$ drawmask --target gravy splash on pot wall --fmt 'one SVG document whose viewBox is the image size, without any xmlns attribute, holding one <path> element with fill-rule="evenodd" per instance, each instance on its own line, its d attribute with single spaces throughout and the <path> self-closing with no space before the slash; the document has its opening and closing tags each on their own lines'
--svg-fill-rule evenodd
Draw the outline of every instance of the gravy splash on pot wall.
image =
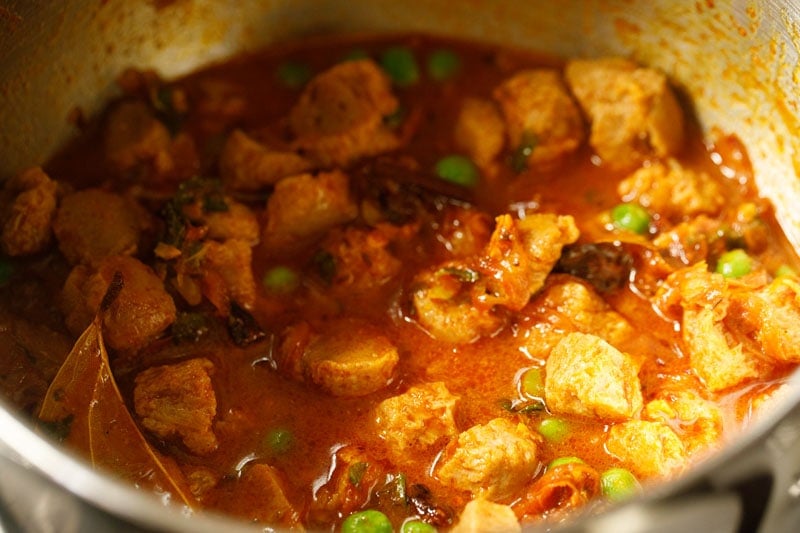
<svg viewBox="0 0 800 533">
<path fill-rule="evenodd" d="M 562 60 L 471 43 L 410 34 L 392 37 L 318 40 L 244 57 L 168 83 L 151 72 L 127 71 L 118 80 L 125 94 L 81 138 L 50 161 L 8 180 L 2 193 L 2 391 L 39 421 L 40 430 L 89 454 L 93 463 L 198 509 L 216 509 L 259 523 L 300 528 L 466 530 L 491 518 L 506 529 L 541 520 L 563 520 L 573 509 L 625 500 L 650 483 L 676 476 L 726 442 L 779 389 L 800 358 L 797 262 L 773 220 L 771 204 L 757 195 L 744 148 L 730 135 L 708 148 L 662 74 L 620 58 Z"/>
</svg>

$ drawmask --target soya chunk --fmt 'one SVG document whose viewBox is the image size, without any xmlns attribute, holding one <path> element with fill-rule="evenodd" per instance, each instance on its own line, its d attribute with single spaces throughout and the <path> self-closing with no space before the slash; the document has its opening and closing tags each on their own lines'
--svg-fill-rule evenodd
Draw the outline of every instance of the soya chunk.
<svg viewBox="0 0 800 533">
<path fill-rule="evenodd" d="M 780 277 L 773 280 L 769 285 L 756 291 L 734 295 L 733 300 L 743 312 L 736 315 L 750 322 L 749 326 L 753 329 L 764 354 L 768 357 L 780 363 L 800 363 L 800 333 L 797 326 L 800 322 L 800 286 L 796 280 L 789 277 Z"/>
<path fill-rule="evenodd" d="M 538 69 L 519 72 L 495 89 L 493 95 L 500 105 L 507 127 L 509 145 L 514 151 L 527 144 L 531 147 L 531 152 L 527 159 L 528 163 L 535 166 L 549 166 L 579 147 L 584 137 L 584 125 L 580 110 L 570 95 L 557 71 L 548 69 Z"/>
<path fill-rule="evenodd" d="M 484 497 L 490 500 L 502 500 L 513 495 L 530 482 L 539 465 L 535 436 L 522 424 L 517 425 L 505 419 L 496 418 L 483 425 L 476 425 L 461 434 L 447 446 L 434 474 L 444 483 L 461 490 L 469 491 L 475 496 Z"/>
<path fill-rule="evenodd" d="M 640 68 L 630 61 L 619 58 L 605 58 L 590 60 L 572 60 L 566 65 L 565 76 L 570 87 L 591 124 L 590 144 L 605 162 L 615 167 L 631 167 L 651 157 L 662 157 L 672 155 L 679 151 L 683 143 L 684 131 L 682 111 L 664 75 L 652 69 Z"/>
<path fill-rule="evenodd" d="M 549 409 L 555 413 L 570 414 L 607 419 L 623 420 L 636 416 L 642 408 L 642 396 L 636 366 L 632 358 L 618 350 L 597 336 L 575 332 L 568 334 L 553 348 L 547 360 L 545 389 L 546 403 Z"/>
<path fill-rule="evenodd" d="M 398 351 L 389 339 L 380 333 L 379 329 L 365 322 L 354 320 L 344 320 L 334 323 L 330 329 L 311 341 L 302 356 L 302 365 L 306 378 L 332 395 L 349 397 L 366 395 L 381 389 L 389 383 L 399 359 Z"/>
<path fill-rule="evenodd" d="M 391 91 L 390 80 L 372 60 L 359 60 L 341 63 L 318 75 L 308 83 L 298 101 L 289 113 L 289 125 L 296 138 L 293 146 L 317 164 L 326 167 L 336 165 L 343 166 L 361 157 L 374 155 L 399 147 L 399 140 L 392 130 L 385 125 L 384 118 L 396 111 L 398 103 Z"/>
<path fill-rule="evenodd" d="M 396 275 L 403 268 L 401 263 L 388 248 L 391 242 L 386 234 L 378 228 L 368 229 L 348 226 L 339 230 L 330 231 L 321 246 L 322 250 L 330 254 L 335 264 L 335 271 L 331 280 L 333 287 L 340 293 L 347 294 L 368 292 L 384 284 Z"/>
<path fill-rule="evenodd" d="M 348 177 L 339 170 L 315 176 L 304 174 L 283 179 L 276 186 L 267 203 L 267 220 L 263 235 L 265 241 L 272 248 L 284 248 L 320 234 L 333 226 L 347 222 L 355 218 L 358 213 L 358 207 L 350 193 Z"/>
<path fill-rule="evenodd" d="M 547 213 L 536 213 L 522 219 L 514 219 L 508 214 L 497 217 L 495 228 L 488 243 L 478 255 L 461 261 L 447 263 L 416 276 L 413 299 L 417 320 L 435 338 L 448 342 L 465 343 L 496 331 L 503 322 L 492 310 L 493 305 L 519 311 L 527 304 L 532 294 L 539 290 L 559 256 L 564 245 L 574 242 L 579 235 L 572 216 L 559 216 Z"/>
<path fill-rule="evenodd" d="M 254 140 L 238 129 L 231 133 L 226 142 L 221 155 L 219 164 L 221 176 L 226 185 L 235 190 L 244 191 L 255 191 L 274 184 L 283 178 L 305 172 L 311 169 L 311 162 L 294 152 L 287 150 L 272 149 Z"/>
<path fill-rule="evenodd" d="M 520 310 L 527 304 L 531 296 L 542 287 L 547 276 L 560 256 L 563 246 L 574 242 L 579 235 L 572 216 L 560 216 L 548 213 L 535 213 L 517 221 L 507 214 L 497 217 L 495 229 L 481 259 L 481 273 L 485 275 L 478 285 L 478 292 L 493 295 L 477 297 L 483 302 L 502 305 L 513 310 Z M 486 288 L 481 287 L 485 282 Z"/>
<path fill-rule="evenodd" d="M 507 505 L 494 503 L 481 498 L 476 498 L 466 504 L 460 516 L 457 524 L 451 529 L 451 533 L 513 533 L 521 531 L 521 527 L 513 510 Z"/>
<path fill-rule="evenodd" d="M 98 265 L 104 258 L 115 255 L 133 255 L 137 250 L 142 226 L 139 213 L 129 201 L 116 194 L 97 189 L 86 189 L 66 196 L 62 201 L 55 218 L 53 228 L 61 251 L 72 264 Z"/>
<path fill-rule="evenodd" d="M 718 240 L 718 233 L 722 225 L 721 221 L 702 214 L 679 223 L 668 230 L 660 233 L 651 241 L 659 250 L 663 256 L 675 258 L 687 265 L 708 259 L 709 252 L 714 242 Z"/>
<path fill-rule="evenodd" d="M 149 368 L 139 373 L 135 379 L 134 398 L 134 407 L 143 427 L 158 437 L 165 439 L 179 438 L 191 452 L 200 455 L 207 454 L 214 451 L 218 445 L 217 439 L 212 429 L 212 423 L 216 414 L 217 404 L 210 376 L 213 370 L 213 365 L 208 359 L 198 358 L 174 364 Z"/>
<path fill-rule="evenodd" d="M 546 278 L 559 258 L 562 250 L 565 245 L 574 243 L 579 238 L 579 231 L 571 215 L 558 215 L 550 213 L 536 213 L 519 220 L 518 225 L 521 232 L 523 241 L 531 258 L 531 274 L 530 289 L 531 295 L 542 287 Z"/>
<path fill-rule="evenodd" d="M 169 132 L 165 126 L 155 117 L 150 109 L 143 101 L 128 101 L 120 103 L 109 115 L 104 137 L 106 156 L 108 160 L 119 173 L 125 173 L 142 163 L 150 165 L 157 169 L 164 170 L 173 163 L 168 153 L 171 140 Z"/>
<path fill-rule="evenodd" d="M 719 444 L 723 428 L 722 414 L 718 406 L 711 401 L 702 398 L 690 390 L 681 390 L 674 392 L 660 394 L 657 398 L 647 403 L 642 416 L 651 421 L 669 424 L 679 435 L 684 445 L 688 456 L 700 451 L 716 448 Z"/>
<path fill-rule="evenodd" d="M 451 394 L 442 381 L 409 388 L 405 393 L 386 399 L 377 406 L 375 412 L 375 422 L 381 438 L 386 442 L 391 458 L 403 459 L 429 449 L 434 445 L 457 434 L 454 413 L 458 397 Z"/>
<path fill-rule="evenodd" d="M 721 320 L 717 318 L 718 309 L 701 308 L 701 309 L 684 309 L 682 325 L 684 342 L 689 355 L 691 367 L 694 372 L 711 391 L 717 392 L 741 383 L 760 374 L 756 360 L 745 352 L 741 344 L 730 346 Z"/>
<path fill-rule="evenodd" d="M 742 344 L 734 344 L 724 323 L 730 307 L 730 288 L 723 275 L 708 271 L 706 263 L 702 261 L 690 267 L 681 269 L 670 275 L 659 289 L 657 300 L 664 311 L 677 306 L 682 312 L 682 337 L 692 370 L 710 390 L 716 392 L 731 387 L 760 374 L 760 364 L 756 358 L 744 350 Z"/>
<path fill-rule="evenodd" d="M 619 184 L 618 192 L 623 201 L 636 202 L 665 218 L 674 221 L 680 221 L 700 214 L 713 215 L 717 214 L 725 202 L 723 192 L 718 184 L 706 174 L 683 168 L 677 160 L 670 159 L 665 162 L 654 162 L 639 169 Z"/>
<path fill-rule="evenodd" d="M 550 286 L 543 294 L 543 303 L 549 308 L 559 313 L 569 320 L 576 330 L 583 333 L 590 333 L 599 337 L 614 346 L 636 334 L 635 330 L 625 318 L 611 308 L 605 300 L 587 283 L 572 278 Z"/>
<path fill-rule="evenodd" d="M 163 283 L 150 268 L 137 260 L 127 256 L 112 256 L 102 261 L 95 272 L 82 265 L 76 266 L 69 275 L 62 291 L 62 306 L 65 312 L 67 325 L 74 334 L 78 334 L 87 327 L 95 315 L 115 273 L 121 272 L 124 287 L 103 316 L 103 330 L 107 344 L 114 349 L 134 349 L 142 347 L 162 333 L 176 319 L 176 310 L 173 300 L 164 288 Z"/>
<path fill-rule="evenodd" d="M 493 231 L 493 221 L 489 214 L 481 210 L 459 206 L 448 206 L 444 211 L 437 235 L 437 239 L 447 252 L 457 259 L 477 254 L 486 246 Z"/>
<path fill-rule="evenodd" d="M 230 239 L 223 242 L 207 241 L 203 247 L 205 260 L 203 264 L 204 269 L 212 271 L 219 275 L 222 280 L 229 298 L 236 302 L 245 309 L 251 309 L 255 303 L 256 297 L 256 285 L 252 270 L 252 252 L 250 243 L 239 239 Z"/>
<path fill-rule="evenodd" d="M 463 102 L 455 125 L 454 138 L 456 146 L 463 151 L 484 171 L 490 171 L 492 164 L 502 150 L 505 142 L 505 125 L 499 111 L 493 102 L 474 98 L 465 98 Z"/>
<path fill-rule="evenodd" d="M 639 477 L 644 478 L 667 475 L 680 469 L 686 460 L 684 447 L 679 438 L 667 425 L 657 422 L 634 420 L 612 426 L 609 432 L 606 444 L 606 449 L 621 461 L 623 465 Z"/>
<path fill-rule="evenodd" d="M 529 353 L 545 358 L 566 333 L 574 331 L 596 335 L 615 347 L 634 344 L 637 334 L 632 325 L 621 315 L 612 309 L 604 299 L 587 283 L 567 275 L 551 274 L 545 286 L 539 294 L 535 296 L 525 311 L 535 319 L 525 331 L 526 345 Z"/>
<path fill-rule="evenodd" d="M 431 272 L 425 272 L 415 278 L 416 289 L 412 296 L 417 322 L 434 338 L 443 342 L 460 343 L 468 343 L 498 330 L 503 322 L 501 318 L 487 309 L 475 306 L 466 294 L 451 294 L 452 281 L 450 276 L 442 274 L 442 269 Z"/>
<path fill-rule="evenodd" d="M 57 201 L 57 183 L 52 180 L 38 167 L 33 167 L 6 181 L 4 188 L 15 196 L 8 213 L 1 214 L 3 222 L 1 239 L 4 251 L 11 256 L 20 256 L 34 254 L 45 250 L 52 240 L 52 222 L 56 213 Z"/>
<path fill-rule="evenodd" d="M 513 509 L 522 521 L 526 521 L 531 518 L 545 516 L 552 517 L 563 516 L 568 513 L 584 506 L 601 492 L 600 473 L 590 466 L 581 462 L 567 462 L 554 466 L 549 466 L 545 472 L 526 488 L 525 495 L 513 503 Z"/>
<path fill-rule="evenodd" d="M 0 311 L 0 394 L 12 405 L 27 413 L 39 412 L 48 388 L 74 343 L 74 339 L 66 334 L 54 331 L 44 323 L 30 321 L 11 313 Z"/>
</svg>

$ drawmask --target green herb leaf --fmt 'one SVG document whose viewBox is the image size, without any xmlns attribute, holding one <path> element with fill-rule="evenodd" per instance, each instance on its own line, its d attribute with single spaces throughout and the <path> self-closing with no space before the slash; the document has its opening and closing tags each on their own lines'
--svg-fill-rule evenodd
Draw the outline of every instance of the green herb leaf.
<svg viewBox="0 0 800 533">
<path fill-rule="evenodd" d="M 312 261 L 320 277 L 326 284 L 330 285 L 335 277 L 337 268 L 334 256 L 329 252 L 325 250 L 320 250 L 313 256 Z"/>
<path fill-rule="evenodd" d="M 369 465 L 367 462 L 356 462 L 349 467 L 348 472 L 348 477 L 350 482 L 353 486 L 358 487 Z"/>
<path fill-rule="evenodd" d="M 6 285 L 9 281 L 14 272 L 14 268 L 10 261 L 4 258 L 0 258 L 0 286 Z"/>
<path fill-rule="evenodd" d="M 518 414 L 531 414 L 535 412 L 539 412 L 545 409 L 544 403 L 540 400 L 534 399 L 535 400 L 525 401 L 519 400 L 513 401 L 509 399 L 502 399 L 498 401 L 499 407 L 508 412 Z"/>
<path fill-rule="evenodd" d="M 268 448 L 268 451 L 271 456 L 279 456 L 288 452 L 292 447 L 294 443 L 294 436 L 288 429 L 282 428 L 277 428 L 268 432 L 265 441 Z"/>
<path fill-rule="evenodd" d="M 177 344 L 188 342 L 197 342 L 209 331 L 208 323 L 204 314 L 196 312 L 179 312 L 175 321 L 171 327 L 173 342 Z"/>
<path fill-rule="evenodd" d="M 406 114 L 406 110 L 402 106 L 398 106 L 395 111 L 390 114 L 383 117 L 383 121 L 386 126 L 391 129 L 395 129 L 401 126 L 405 118 Z"/>
<path fill-rule="evenodd" d="M 285 86 L 292 89 L 298 89 L 305 85 L 311 78 L 313 73 L 310 67 L 305 63 L 297 61 L 287 61 L 279 66 L 276 72 L 276 76 L 281 83 Z"/>
<path fill-rule="evenodd" d="M 348 61 L 354 61 L 366 59 L 370 57 L 369 53 L 363 48 L 354 48 L 343 55 L 341 61 L 345 62 Z"/>
<path fill-rule="evenodd" d="M 174 201 L 166 203 L 161 212 L 161 215 L 165 223 L 164 233 L 161 239 L 165 244 L 181 248 L 184 242 L 186 231 L 186 227 L 187 221 Z"/>
<path fill-rule="evenodd" d="M 531 156 L 538 142 L 536 135 L 526 130 L 522 135 L 520 143 L 512 154 L 510 163 L 513 170 L 517 173 L 524 171 L 527 167 L 528 158 Z"/>
<path fill-rule="evenodd" d="M 255 320 L 251 314 L 233 302 L 228 318 L 228 330 L 232 339 L 237 346 L 244 347 L 264 339 L 267 335 L 266 333 Z"/>
<path fill-rule="evenodd" d="M 209 193 L 203 200 L 203 210 L 208 213 L 213 212 L 228 212 L 229 207 L 224 197 L 221 193 Z"/>
<path fill-rule="evenodd" d="M 406 487 L 406 476 L 402 473 L 387 475 L 387 480 L 384 486 L 375 493 L 379 501 L 387 503 L 394 506 L 404 506 L 408 503 Z"/>
<path fill-rule="evenodd" d="M 149 91 L 149 95 L 150 104 L 156 113 L 156 117 L 164 124 L 172 137 L 176 136 L 180 131 L 185 119 L 185 113 L 178 110 L 175 104 L 175 89 L 168 86 L 160 86 Z"/>
<path fill-rule="evenodd" d="M 480 276 L 478 272 L 467 267 L 445 267 L 436 272 L 438 273 L 450 275 L 458 279 L 458 281 L 465 283 L 474 283 L 479 280 Z"/>
<path fill-rule="evenodd" d="M 530 414 L 536 412 L 542 412 L 545 408 L 545 404 L 540 401 L 532 401 L 521 406 L 516 409 L 516 412 L 523 414 Z"/>
</svg>

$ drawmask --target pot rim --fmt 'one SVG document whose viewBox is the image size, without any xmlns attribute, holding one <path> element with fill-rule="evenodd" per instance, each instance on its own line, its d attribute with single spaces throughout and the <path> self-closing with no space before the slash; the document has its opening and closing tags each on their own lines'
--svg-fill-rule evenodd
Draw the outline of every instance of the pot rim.
<svg viewBox="0 0 800 533">
<path fill-rule="evenodd" d="M 36 472 L 88 504 L 138 525 L 176 531 L 218 532 L 222 529 L 235 533 L 253 532 L 254 528 L 233 517 L 206 511 L 197 512 L 170 503 L 169 498 L 140 490 L 111 475 L 94 469 L 86 460 L 35 431 L 28 421 L 23 420 L 9 408 L 5 399 L 0 398 L 0 455 Z M 675 479 L 649 486 L 638 496 L 627 502 L 616 505 L 601 513 L 589 509 L 578 513 L 564 525 L 570 527 L 580 526 L 637 506 L 645 508 L 679 496 L 681 492 L 710 477 L 725 467 L 731 461 L 757 448 L 788 415 L 800 406 L 800 368 L 791 375 L 786 384 L 789 393 L 756 419 L 753 425 L 743 430 L 719 450 Z M 781 464 L 778 456 L 772 465 L 775 469 Z M 532 524 L 532 531 L 540 529 L 536 524 Z M 551 530 L 552 524 L 540 528 Z M 769 465 L 761 465 L 762 469 L 769 470 Z"/>
</svg>

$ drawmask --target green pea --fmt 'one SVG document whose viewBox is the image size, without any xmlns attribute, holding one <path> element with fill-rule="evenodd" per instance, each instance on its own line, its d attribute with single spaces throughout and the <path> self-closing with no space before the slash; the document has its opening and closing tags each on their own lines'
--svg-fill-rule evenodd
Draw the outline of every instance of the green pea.
<svg viewBox="0 0 800 533">
<path fill-rule="evenodd" d="M 420 520 L 413 520 L 404 523 L 401 528 L 401 533 L 436 533 L 437 529 L 433 526 Z"/>
<path fill-rule="evenodd" d="M 269 452 L 273 455 L 282 455 L 289 451 L 292 446 L 293 446 L 294 438 L 292 434 L 288 429 L 282 428 L 277 428 L 270 431 L 267 435 L 265 441 Z"/>
<path fill-rule="evenodd" d="M 542 369 L 537 367 L 526 370 L 523 374 L 521 380 L 521 392 L 526 395 L 533 398 L 543 398 L 545 393 L 544 375 Z"/>
<path fill-rule="evenodd" d="M 435 81 L 444 81 L 454 76 L 459 70 L 461 66 L 461 61 L 458 55 L 451 51 L 444 49 L 434 51 L 428 58 L 427 65 L 428 76 Z"/>
<path fill-rule="evenodd" d="M 639 234 L 643 234 L 647 232 L 650 222 L 650 217 L 647 211 L 641 206 L 635 203 L 623 203 L 614 207 L 611 212 L 611 217 L 614 225 L 619 228 Z"/>
<path fill-rule="evenodd" d="M 12 264 L 6 260 L 0 259 L 0 286 L 3 286 L 8 283 L 14 271 Z"/>
<path fill-rule="evenodd" d="M 602 493 L 608 499 L 614 502 L 618 502 L 623 501 L 635 495 L 641 488 L 639 483 L 633 474 L 629 471 L 623 468 L 611 468 L 601 474 L 600 480 Z"/>
<path fill-rule="evenodd" d="M 540 421 L 538 428 L 539 433 L 547 440 L 551 442 L 559 442 L 564 440 L 570 433 L 570 426 L 568 422 L 562 419 L 554 418 L 546 418 Z"/>
<path fill-rule="evenodd" d="M 584 461 L 577 457 L 573 456 L 566 456 L 564 457 L 560 457 L 553 460 L 547 465 L 547 470 L 550 470 L 561 465 L 575 463 L 584 464 Z"/>
<path fill-rule="evenodd" d="M 276 74 L 279 81 L 289 88 L 295 89 L 303 86 L 311 78 L 312 74 L 311 68 L 307 64 L 296 61 L 288 61 L 278 66 Z"/>
<path fill-rule="evenodd" d="M 367 59 L 370 57 L 368 53 L 365 49 L 361 48 L 356 48 L 349 51 L 342 57 L 342 61 L 354 61 L 358 60 Z"/>
<path fill-rule="evenodd" d="M 449 182 L 466 187 L 473 187 L 477 184 L 479 177 L 479 172 L 477 168 L 470 159 L 460 155 L 449 155 L 439 160 L 435 166 L 435 172 L 438 177 Z"/>
<path fill-rule="evenodd" d="M 396 85 L 402 87 L 406 87 L 417 83 L 419 79 L 419 69 L 412 51 L 408 47 L 397 47 L 388 48 L 381 56 L 380 63 L 382 67 Z"/>
<path fill-rule="evenodd" d="M 341 528 L 341 533 L 393 533 L 393 528 L 391 523 L 386 515 L 376 510 L 366 510 L 353 513 L 346 518 L 342 523 Z"/>
<path fill-rule="evenodd" d="M 299 285 L 299 278 L 295 271 L 288 267 L 282 266 L 276 266 L 267 271 L 264 275 L 263 280 L 264 287 L 271 293 L 282 294 L 286 294 L 295 290 Z"/>
<path fill-rule="evenodd" d="M 793 268 L 789 266 L 784 264 L 779 267 L 775 272 L 775 277 L 797 277 L 797 273 Z"/>
<path fill-rule="evenodd" d="M 736 248 L 721 255 L 718 260 L 716 267 L 716 272 L 727 278 L 739 278 L 746 275 L 752 270 L 753 262 L 744 250 Z"/>
</svg>

